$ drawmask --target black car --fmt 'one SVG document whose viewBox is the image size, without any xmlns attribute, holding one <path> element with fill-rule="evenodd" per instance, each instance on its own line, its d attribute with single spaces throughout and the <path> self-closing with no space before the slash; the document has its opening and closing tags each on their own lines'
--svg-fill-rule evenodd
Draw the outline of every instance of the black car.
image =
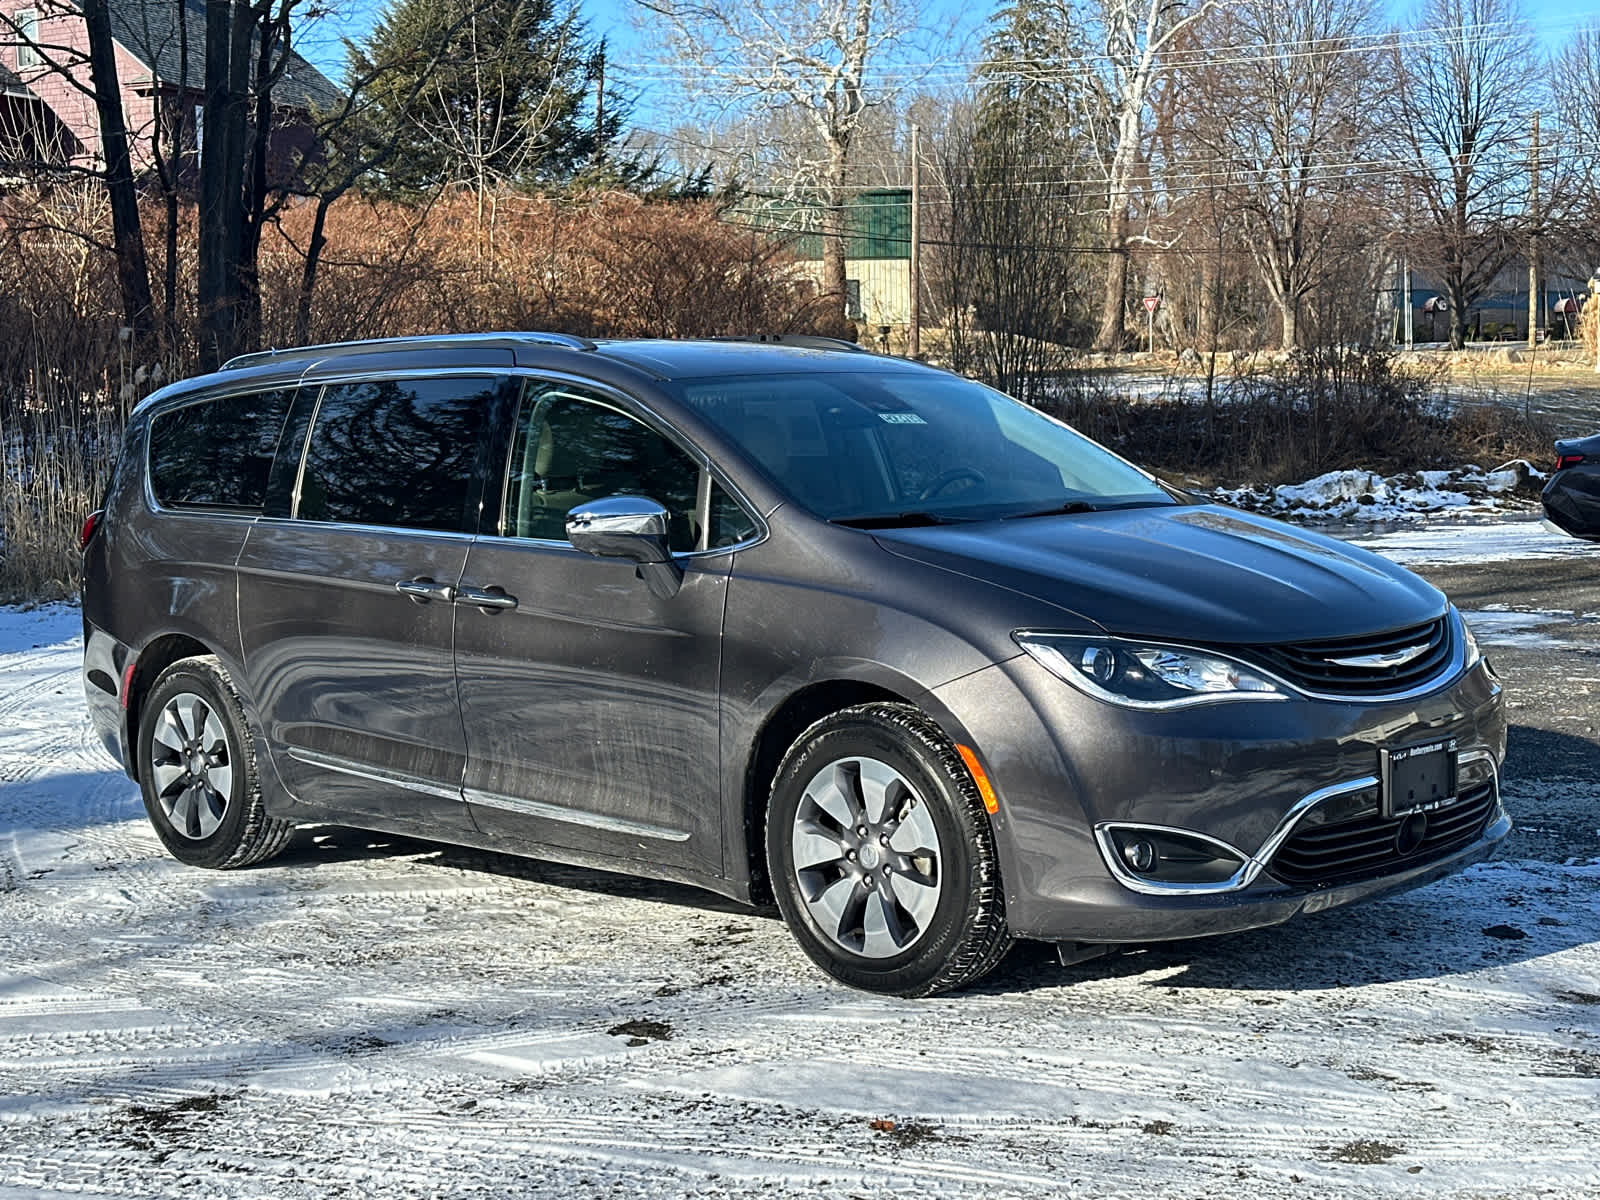
<svg viewBox="0 0 1600 1200">
<path fill-rule="evenodd" d="M 335 822 L 689 882 L 749 902 L 773 896 L 800 945 L 825 971 L 854 986 L 912 996 L 958 986 L 989 971 L 1014 937 L 1046 940 L 1081 958 L 1089 947 L 1246 930 L 1423 882 L 1487 856 L 1510 828 L 1497 788 L 1506 730 L 1501 688 L 1457 612 L 1433 586 L 1378 556 L 1271 520 L 1193 501 L 1058 422 L 979 384 L 911 362 L 821 346 L 715 341 L 591 341 L 553 334 L 506 334 L 349 344 L 251 356 L 153 395 L 135 411 L 102 516 L 87 527 L 84 552 L 85 690 L 100 735 L 139 782 L 156 832 L 180 860 L 219 869 L 265 862 L 301 823 Z"/>
<path fill-rule="evenodd" d="M 1559 440 L 1555 443 L 1556 469 L 1542 491 L 1541 500 L 1547 519 L 1565 533 L 1587 540 L 1600 540 L 1600 434 L 1578 439 Z"/>
</svg>

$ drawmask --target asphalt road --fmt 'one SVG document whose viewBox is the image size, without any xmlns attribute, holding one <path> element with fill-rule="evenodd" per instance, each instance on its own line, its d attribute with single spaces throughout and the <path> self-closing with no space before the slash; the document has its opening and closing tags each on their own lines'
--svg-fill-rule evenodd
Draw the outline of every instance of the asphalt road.
<svg viewBox="0 0 1600 1200">
<path fill-rule="evenodd" d="M 1483 625 L 1496 622 L 1493 617 L 1476 622 L 1489 659 L 1506 684 L 1511 727 L 1503 783 L 1517 828 L 1502 851 L 1502 857 L 1562 862 L 1574 858 L 1600 858 L 1600 544 L 1592 555 L 1524 563 L 1497 561 L 1480 564 L 1414 568 L 1445 591 L 1464 613 L 1506 613 L 1505 628 L 1484 633 Z"/>
</svg>

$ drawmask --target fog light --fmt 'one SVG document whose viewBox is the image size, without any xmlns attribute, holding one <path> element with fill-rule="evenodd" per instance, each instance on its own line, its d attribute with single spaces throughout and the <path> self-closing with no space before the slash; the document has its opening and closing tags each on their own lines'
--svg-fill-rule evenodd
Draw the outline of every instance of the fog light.
<svg viewBox="0 0 1600 1200">
<path fill-rule="evenodd" d="M 1097 836 L 1112 871 L 1125 883 L 1138 889 L 1148 886 L 1153 889 L 1176 886 L 1222 887 L 1234 880 L 1245 864 L 1245 857 L 1233 847 L 1206 835 L 1176 830 L 1136 826 L 1103 825 L 1097 828 Z"/>
<path fill-rule="evenodd" d="M 1141 873 L 1148 873 L 1153 870 L 1160 858 L 1154 845 L 1150 841 L 1140 840 L 1128 844 L 1123 851 L 1124 859 L 1132 869 Z"/>
</svg>

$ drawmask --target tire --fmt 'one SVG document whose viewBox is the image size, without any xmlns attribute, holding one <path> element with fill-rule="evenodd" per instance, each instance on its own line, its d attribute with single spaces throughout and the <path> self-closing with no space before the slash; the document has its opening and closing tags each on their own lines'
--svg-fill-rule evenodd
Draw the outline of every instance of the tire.
<svg viewBox="0 0 1600 1200">
<path fill-rule="evenodd" d="M 876 703 L 845 709 L 815 723 L 791 746 L 775 778 L 768 809 L 766 843 L 769 876 L 786 925 L 809 957 L 833 979 L 867 991 L 911 997 L 929 995 L 970 984 L 992 970 L 1010 945 L 993 833 L 975 785 L 952 744 L 926 715 L 908 704 Z"/>
<path fill-rule="evenodd" d="M 158 836 L 174 857 L 189 865 L 218 869 L 245 868 L 268 860 L 287 846 L 296 826 L 267 815 L 261 791 L 256 749 L 241 701 L 228 673 L 214 656 L 185 658 L 171 665 L 158 678 L 142 709 L 139 732 L 139 777 L 147 814 Z"/>
</svg>

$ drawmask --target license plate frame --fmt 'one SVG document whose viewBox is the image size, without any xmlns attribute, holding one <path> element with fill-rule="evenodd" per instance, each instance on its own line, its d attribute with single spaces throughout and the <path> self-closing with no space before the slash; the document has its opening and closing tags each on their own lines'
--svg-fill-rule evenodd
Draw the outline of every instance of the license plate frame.
<svg viewBox="0 0 1600 1200">
<path fill-rule="evenodd" d="M 1383 818 L 1393 818 L 1448 807 L 1459 799 L 1459 761 L 1458 738 L 1443 738 L 1401 747 L 1379 747 L 1380 806 Z"/>
</svg>

